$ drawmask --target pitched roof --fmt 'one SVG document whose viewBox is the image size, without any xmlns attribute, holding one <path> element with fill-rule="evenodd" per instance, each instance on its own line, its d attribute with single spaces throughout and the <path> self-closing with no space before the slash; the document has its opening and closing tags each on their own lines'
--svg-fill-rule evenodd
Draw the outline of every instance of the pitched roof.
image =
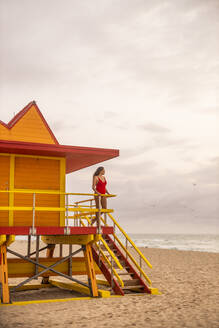
<svg viewBox="0 0 219 328">
<path fill-rule="evenodd" d="M 23 109 L 7 124 L 0 121 L 0 124 L 5 127 L 9 130 L 16 126 L 16 124 L 24 118 L 25 114 L 29 111 L 34 107 L 47 130 L 49 134 L 52 138 L 53 142 L 47 143 L 32 142 L 32 138 L 30 136 L 30 142 L 19 140 L 1 139 L 1 129 L 0 132 L 0 153 L 10 153 L 17 154 L 34 155 L 47 156 L 62 157 L 66 158 L 66 173 L 68 173 L 102 162 L 113 158 L 119 156 L 119 150 L 115 149 L 96 148 L 88 147 L 68 146 L 59 144 L 40 111 L 35 102 L 31 102 Z"/>
</svg>

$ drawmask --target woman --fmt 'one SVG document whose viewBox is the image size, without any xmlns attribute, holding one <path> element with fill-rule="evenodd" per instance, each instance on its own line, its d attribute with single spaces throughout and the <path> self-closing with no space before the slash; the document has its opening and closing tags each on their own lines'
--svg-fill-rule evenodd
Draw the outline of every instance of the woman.
<svg viewBox="0 0 219 328">
<path fill-rule="evenodd" d="M 107 182 L 106 181 L 105 176 L 104 178 L 105 171 L 104 167 L 98 167 L 93 176 L 93 179 L 92 188 L 95 194 L 102 195 L 107 193 L 108 195 L 109 193 L 106 187 Z M 99 200 L 100 198 L 100 202 L 103 209 L 106 209 L 107 207 L 107 201 L 106 197 L 102 196 L 101 197 L 97 196 L 94 196 L 96 205 L 96 208 L 100 209 L 99 208 Z M 92 220 L 92 224 L 96 221 L 98 220 L 98 214 L 100 213 L 96 213 L 96 218 Z"/>
</svg>

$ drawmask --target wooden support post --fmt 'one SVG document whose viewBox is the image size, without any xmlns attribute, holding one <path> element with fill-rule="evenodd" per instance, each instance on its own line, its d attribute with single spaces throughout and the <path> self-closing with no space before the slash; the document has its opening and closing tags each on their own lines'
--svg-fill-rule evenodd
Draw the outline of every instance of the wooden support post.
<svg viewBox="0 0 219 328">
<path fill-rule="evenodd" d="M 2 303 L 6 303 L 4 304 L 10 303 L 10 298 L 8 282 L 8 274 L 7 255 L 7 248 L 5 244 L 4 244 L 0 246 L 0 269 L 1 287 L 1 299 Z"/>
<path fill-rule="evenodd" d="M 55 248 L 55 244 L 48 244 L 48 246 L 46 254 L 46 258 L 53 258 Z M 42 278 L 42 282 L 40 283 L 45 284 L 49 284 L 49 275 L 50 274 L 46 275 Z"/>
<path fill-rule="evenodd" d="M 86 266 L 88 278 L 88 282 L 90 289 L 92 298 L 93 297 L 98 297 L 98 291 L 97 287 L 96 276 L 94 266 L 93 256 L 92 253 L 91 246 L 92 245 L 88 244 L 84 246 L 84 254 Z"/>
</svg>

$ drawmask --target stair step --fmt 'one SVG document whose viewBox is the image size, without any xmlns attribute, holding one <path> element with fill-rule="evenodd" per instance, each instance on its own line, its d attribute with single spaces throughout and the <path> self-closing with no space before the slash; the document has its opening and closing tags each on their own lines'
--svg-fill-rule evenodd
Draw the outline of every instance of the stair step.
<svg viewBox="0 0 219 328">
<path fill-rule="evenodd" d="M 135 286 L 139 285 L 140 282 L 139 279 L 130 279 L 128 280 L 123 280 L 124 286 Z"/>
<path fill-rule="evenodd" d="M 117 272 L 119 276 L 122 275 L 134 275 L 134 273 L 130 273 L 126 272 L 121 273 Z"/>
<path fill-rule="evenodd" d="M 133 289 L 144 288 L 144 286 L 142 285 L 137 285 L 135 286 L 125 286 L 120 288 L 123 290 L 128 290 Z"/>
</svg>

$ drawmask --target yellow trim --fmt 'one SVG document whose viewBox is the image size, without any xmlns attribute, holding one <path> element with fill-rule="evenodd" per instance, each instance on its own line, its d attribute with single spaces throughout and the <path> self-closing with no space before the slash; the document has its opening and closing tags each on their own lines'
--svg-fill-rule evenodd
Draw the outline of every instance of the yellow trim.
<svg viewBox="0 0 219 328">
<path fill-rule="evenodd" d="M 6 235 L 0 235 L 0 246 L 4 244 L 6 241 Z"/>
<path fill-rule="evenodd" d="M 30 301 L 18 302 L 14 302 L 10 304 L 4 304 L 0 303 L 0 306 L 14 306 L 23 305 L 36 304 L 47 303 L 64 302 L 72 301 L 77 300 L 90 300 L 93 298 L 91 297 L 76 297 L 74 298 L 57 299 L 43 300 L 36 300 Z"/>
<path fill-rule="evenodd" d="M 117 236 L 113 234 L 113 235 L 117 241 L 123 249 L 128 256 L 132 261 L 141 273 L 148 282 L 150 284 L 152 283 L 150 279 L 149 278 L 138 264 L 134 258 L 131 254 L 122 243 Z"/>
<path fill-rule="evenodd" d="M 10 157 L 11 154 L 9 153 L 0 153 L 0 156 L 5 156 Z"/>
<path fill-rule="evenodd" d="M 15 206 L 13 207 L 1 206 L 0 208 L 0 212 L 1 210 L 4 211 L 12 210 L 15 211 L 32 211 L 33 209 L 33 207 L 19 207 Z M 65 208 L 55 207 L 35 207 L 35 211 L 60 211 L 65 212 Z"/>
<path fill-rule="evenodd" d="M 107 280 L 97 279 L 97 284 L 105 286 L 110 286 L 109 282 Z"/>
<path fill-rule="evenodd" d="M 149 286 L 150 291 L 151 289 L 151 294 L 154 295 L 162 295 L 161 291 L 160 293 L 159 290 L 156 288 L 150 288 Z"/>
<path fill-rule="evenodd" d="M 7 247 L 11 245 L 15 240 L 15 235 L 8 235 L 7 238 L 7 242 L 6 243 Z"/>
<path fill-rule="evenodd" d="M 65 183 L 66 165 L 66 161 L 65 159 L 61 159 L 60 164 L 60 192 L 65 193 Z M 65 213 L 61 212 L 60 213 L 60 225 L 61 227 L 65 226 Z M 65 195 L 61 194 L 60 197 L 60 207 L 65 207 Z"/>
<path fill-rule="evenodd" d="M 94 235 L 80 235 L 62 236 L 51 235 L 53 236 L 41 236 L 41 239 L 44 243 L 49 244 L 72 244 L 85 245 L 89 243 L 93 243 L 94 241 Z"/>
<path fill-rule="evenodd" d="M 108 246 L 104 239 L 101 237 L 100 239 L 106 249 L 115 262 L 117 264 L 118 268 L 122 270 L 123 268 L 119 261 L 115 255 Z"/>
<path fill-rule="evenodd" d="M 60 160 L 64 158 L 62 157 L 46 156 L 38 155 L 32 155 L 16 154 L 12 154 L 14 155 L 16 156 L 14 157 L 23 157 L 36 158 L 49 159 Z M 3 155 L 4 157 L 5 153 L 3 154 L 4 153 L 0 153 L 0 155 Z M 7 154 L 6 156 L 11 155 L 11 154 Z"/>
<path fill-rule="evenodd" d="M 10 193 L 10 192 L 17 193 L 29 193 L 46 194 L 55 194 L 66 195 L 83 196 L 97 196 L 97 194 L 81 193 L 70 193 L 60 192 L 57 190 L 44 190 L 38 189 L 40 190 L 34 189 L 14 189 L 13 191 L 7 190 L 0 190 L 0 194 L 1 192 Z M 111 197 L 115 197 L 115 195 L 101 195 L 107 198 Z"/>
<path fill-rule="evenodd" d="M 90 295 L 90 290 L 88 287 L 80 285 L 81 284 L 75 283 L 67 283 L 59 281 L 53 280 L 50 279 L 49 282 L 52 286 L 58 287 L 75 291 L 88 295 Z M 110 297 L 110 292 L 105 290 L 98 289 L 98 296 L 104 298 L 106 298 Z"/>
<path fill-rule="evenodd" d="M 60 192 L 57 188 L 57 190 L 41 189 L 16 189 L 15 187 L 14 191 L 15 193 L 34 194 L 32 193 L 43 194 L 58 194 L 59 196 Z"/>
<path fill-rule="evenodd" d="M 14 181 L 15 163 L 15 157 L 16 156 L 12 155 L 10 157 L 10 173 L 9 186 L 9 190 L 12 191 L 14 190 Z M 13 210 L 9 210 L 9 226 L 13 226 L 13 222 L 14 214 Z M 9 207 L 13 207 L 14 205 L 14 193 L 9 193 Z"/>
</svg>

